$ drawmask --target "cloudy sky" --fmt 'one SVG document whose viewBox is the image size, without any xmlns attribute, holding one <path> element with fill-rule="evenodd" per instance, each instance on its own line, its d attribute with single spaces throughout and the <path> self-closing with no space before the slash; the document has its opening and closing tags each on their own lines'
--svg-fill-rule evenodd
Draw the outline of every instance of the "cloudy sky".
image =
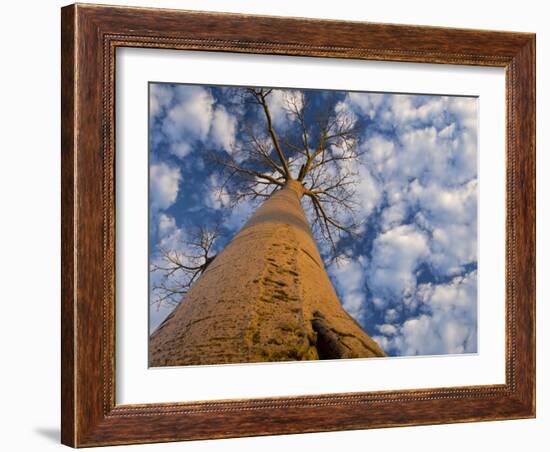
<svg viewBox="0 0 550 452">
<path fill-rule="evenodd" d="M 344 109 L 352 115 L 360 133 L 358 145 L 363 152 L 357 165 L 361 228 L 357 239 L 338 241 L 338 251 L 348 257 L 328 267 L 328 272 L 344 307 L 391 356 L 472 353 L 477 351 L 477 130 L 478 103 L 476 98 L 422 95 L 303 90 L 309 106 L 306 115 L 308 128 L 315 128 L 315 111 L 319 109 Z M 256 207 L 255 202 L 245 201 L 229 209 L 230 198 L 220 187 L 221 171 L 206 158 L 207 153 L 232 154 L 239 146 L 245 127 L 259 118 L 256 105 L 243 104 L 236 88 L 150 83 L 150 263 L 159 262 L 159 248 L 176 249 L 186 242 L 189 229 L 198 225 L 224 222 L 220 238 L 216 243 L 217 252 L 234 236 Z M 285 90 L 276 90 L 268 97 L 275 128 L 279 134 L 290 133 L 295 125 L 282 106 Z M 168 304 L 150 306 L 150 329 L 154 329 L 172 309 Z M 151 272 L 151 288 L 160 276 Z M 319 243 L 322 252 L 326 245 Z"/>
</svg>

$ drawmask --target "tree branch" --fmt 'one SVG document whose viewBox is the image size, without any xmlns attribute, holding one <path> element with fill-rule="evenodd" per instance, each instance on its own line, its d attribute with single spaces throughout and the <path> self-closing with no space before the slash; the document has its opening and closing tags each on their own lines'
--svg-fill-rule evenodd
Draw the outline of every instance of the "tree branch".
<svg viewBox="0 0 550 452">
<path fill-rule="evenodd" d="M 151 263 L 150 273 L 160 273 L 160 279 L 151 286 L 154 297 L 149 303 L 158 307 L 164 304 L 175 306 L 179 304 L 191 286 L 206 269 L 216 257 L 211 253 L 213 246 L 219 235 L 219 225 L 211 230 L 201 226 L 190 233 L 190 238 L 185 241 L 180 241 L 180 245 L 187 251 L 169 250 L 165 248 L 159 248 L 159 262 Z"/>
<path fill-rule="evenodd" d="M 265 117 L 266 117 L 268 132 L 272 140 L 274 146 L 277 153 L 286 178 L 287 180 L 292 178 L 291 176 L 286 158 L 285 157 L 278 138 L 273 126 L 271 114 L 269 108 L 267 104 L 266 98 L 271 92 L 271 90 L 266 91 L 260 90 L 257 91 L 253 89 L 249 91 L 251 91 L 256 97 L 264 112 Z"/>
</svg>

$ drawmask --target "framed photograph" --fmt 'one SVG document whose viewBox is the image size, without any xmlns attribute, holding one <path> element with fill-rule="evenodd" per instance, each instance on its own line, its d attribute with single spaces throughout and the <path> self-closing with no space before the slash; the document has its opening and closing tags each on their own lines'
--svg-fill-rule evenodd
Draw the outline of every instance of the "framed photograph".
<svg viewBox="0 0 550 452">
<path fill-rule="evenodd" d="M 535 417 L 535 38 L 534 34 L 76 4 L 62 8 L 62 443 L 79 447 Z"/>
</svg>

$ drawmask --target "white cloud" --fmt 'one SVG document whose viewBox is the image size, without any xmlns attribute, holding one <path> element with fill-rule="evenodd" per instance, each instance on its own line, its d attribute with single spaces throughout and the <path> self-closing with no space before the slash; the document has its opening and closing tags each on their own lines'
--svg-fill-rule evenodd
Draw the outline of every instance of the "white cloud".
<svg viewBox="0 0 550 452">
<path fill-rule="evenodd" d="M 426 235 L 412 225 L 402 225 L 381 234 L 374 240 L 369 276 L 369 286 L 375 294 L 387 297 L 397 297 L 401 298 L 407 296 L 416 287 L 416 277 L 414 272 L 419 262 L 427 257 L 429 252 L 428 241 Z"/>
<path fill-rule="evenodd" d="M 385 298 L 378 297 L 374 297 L 372 300 L 372 303 L 375 308 L 379 310 L 382 310 L 386 308 L 388 304 L 388 300 Z"/>
<path fill-rule="evenodd" d="M 197 86 L 180 85 L 169 88 L 161 84 L 155 84 L 151 85 L 150 108 L 151 115 L 161 119 L 160 130 L 164 136 L 171 152 L 181 158 L 186 157 L 199 143 L 210 144 L 230 152 L 235 140 L 237 129 L 237 121 L 235 116 L 227 111 L 223 105 L 218 104 L 208 88 Z"/>
<path fill-rule="evenodd" d="M 150 101 L 149 106 L 150 110 L 149 111 L 151 118 L 155 118 L 160 112 L 170 104 L 173 98 L 173 91 L 168 86 L 161 84 L 150 84 L 149 89 Z"/>
<path fill-rule="evenodd" d="M 300 109 L 302 105 L 300 95 L 300 91 L 298 90 L 276 89 L 271 92 L 267 99 L 268 104 L 274 126 L 278 129 L 284 130 L 290 125 L 293 118 L 287 111 L 287 105 L 288 101 L 294 102 Z"/>
<path fill-rule="evenodd" d="M 205 140 L 208 134 L 214 113 L 213 111 L 214 99 L 208 90 L 202 87 L 188 86 L 180 86 L 175 89 L 177 94 L 176 101 L 168 110 L 162 124 L 162 130 L 168 139 L 173 153 L 179 157 L 183 157 L 189 153 L 191 144 L 195 141 L 200 140 Z"/>
<path fill-rule="evenodd" d="M 477 100 L 472 98 L 438 97 L 430 97 L 399 95 L 390 95 L 380 102 L 373 122 L 380 131 L 364 138 L 362 146 L 367 153 L 367 164 L 385 180 L 425 177 L 439 182 L 443 185 L 460 184 L 475 178 L 477 171 Z M 358 108 L 351 98 L 348 98 L 352 108 Z"/>
<path fill-rule="evenodd" d="M 430 261 L 438 273 L 445 274 L 453 273 L 458 268 L 468 263 L 477 261 L 477 178 L 466 184 L 450 188 L 437 185 L 422 186 L 415 180 L 410 186 L 410 198 L 412 202 L 417 202 L 422 214 L 417 214 L 417 223 L 426 229 L 430 230 L 432 235 Z"/>
<path fill-rule="evenodd" d="M 179 136 L 183 134 L 191 134 L 200 138 L 205 138 L 209 130 L 213 114 L 213 109 L 214 99 L 208 90 L 201 87 L 187 86 L 179 88 L 178 93 L 177 101 L 174 106 L 170 109 L 167 115 L 170 121 L 166 123 L 165 128 L 172 136 Z"/>
<path fill-rule="evenodd" d="M 158 220 L 158 231 L 160 237 L 164 237 L 168 235 L 173 233 L 176 229 L 176 223 L 175 218 L 171 216 L 164 213 L 160 213 Z"/>
<path fill-rule="evenodd" d="M 340 300 L 344 308 L 352 316 L 360 322 L 364 314 L 366 298 L 364 288 L 366 271 L 364 267 L 365 263 L 364 258 L 360 257 L 358 260 L 347 259 L 330 268 L 330 273 L 337 286 L 339 293 L 343 294 Z"/>
<path fill-rule="evenodd" d="M 237 121 L 236 117 L 228 113 L 226 109 L 221 105 L 215 109 L 212 124 L 211 132 L 212 140 L 218 145 L 229 153 L 232 153 L 232 149 L 234 145 L 237 126 Z"/>
<path fill-rule="evenodd" d="M 379 311 L 392 309 L 399 302 L 409 313 L 417 307 L 419 302 L 416 295 L 418 267 L 425 263 L 435 275 L 448 277 L 462 273 L 466 265 L 477 261 L 477 99 L 440 96 L 391 95 L 365 93 L 352 93 L 347 96 L 345 101 L 353 111 L 372 119 L 361 144 L 364 164 L 376 182 L 380 200 L 373 205 L 382 206 L 378 222 L 379 230 L 373 242 L 372 257 L 369 267 L 369 287 L 372 292 L 373 307 Z M 408 328 L 420 329 L 423 320 L 419 319 Z M 391 323 L 398 317 L 396 312 L 389 315 L 385 323 Z M 367 215 L 373 210 L 372 205 L 363 206 Z"/>
<path fill-rule="evenodd" d="M 406 319 L 401 325 L 394 325 L 383 324 L 376 327 L 382 335 L 375 337 L 386 351 L 398 352 L 399 355 L 417 355 L 471 353 L 477 351 L 477 270 L 464 276 L 456 277 L 448 283 L 438 285 L 424 284 L 419 287 L 416 295 L 421 303 L 422 314 Z"/>
<path fill-rule="evenodd" d="M 397 167 L 397 162 L 395 154 L 395 143 L 379 135 L 375 135 L 367 140 L 362 144 L 362 148 L 367 152 L 366 165 L 381 176 L 383 180 L 386 180 Z"/>
<path fill-rule="evenodd" d="M 181 174 L 179 168 L 170 166 L 163 162 L 150 165 L 150 187 L 151 205 L 153 209 L 166 209 L 169 207 L 176 201 L 179 188 L 179 184 L 181 180 Z"/>
<path fill-rule="evenodd" d="M 366 93 L 349 93 L 346 100 L 353 110 L 367 116 L 372 120 L 376 120 L 380 128 L 389 130 L 395 127 L 404 128 L 412 128 L 417 127 L 422 124 L 430 124 L 436 126 L 440 126 L 444 121 L 444 114 L 448 108 L 449 102 L 453 102 L 457 98 L 442 96 L 429 96 L 398 94 Z"/>
<path fill-rule="evenodd" d="M 385 322 L 391 322 L 396 321 L 399 317 L 398 311 L 396 309 L 392 308 L 390 309 L 389 309 L 385 312 L 385 316 L 384 318 Z"/>
<path fill-rule="evenodd" d="M 371 213 L 378 205 L 381 199 L 382 194 L 378 183 L 366 166 L 362 165 L 358 169 L 358 183 L 355 189 L 362 209 L 362 216 L 368 217 Z"/>
<path fill-rule="evenodd" d="M 398 331 L 397 327 L 391 324 L 381 324 L 383 325 L 378 325 L 377 328 L 381 333 L 387 336 L 391 336 L 396 335 Z"/>
<path fill-rule="evenodd" d="M 185 249 L 186 237 L 185 231 L 177 226 L 175 218 L 164 213 L 160 213 L 157 218 L 158 227 L 158 242 L 157 244 L 160 249 L 175 251 L 181 251 Z M 160 256 L 153 251 L 154 261 L 159 264 L 161 263 Z M 152 276 L 156 277 L 161 276 L 153 274 Z"/>
<path fill-rule="evenodd" d="M 380 106 L 385 98 L 385 94 L 375 93 L 348 93 L 348 99 L 352 107 L 356 111 L 358 111 L 367 116 L 372 120 L 376 114 L 377 110 Z"/>
<path fill-rule="evenodd" d="M 231 200 L 230 196 L 226 188 L 221 183 L 220 179 L 217 173 L 212 173 L 208 179 L 207 184 L 207 192 L 205 200 L 205 204 L 209 207 L 215 209 L 219 209 L 229 207 Z"/>
<path fill-rule="evenodd" d="M 456 123 L 453 123 L 445 127 L 438 132 L 438 136 L 442 138 L 448 138 L 452 137 L 456 129 Z"/>
<path fill-rule="evenodd" d="M 407 216 L 409 206 L 407 202 L 403 201 L 399 201 L 391 204 L 382 211 L 380 220 L 380 224 L 382 231 L 386 231 L 402 224 Z"/>
<path fill-rule="evenodd" d="M 458 97 L 446 98 L 448 100 L 447 107 L 451 113 L 459 117 L 461 122 L 464 127 L 473 130 L 477 130 L 478 108 L 478 98 Z"/>
<path fill-rule="evenodd" d="M 184 158 L 185 157 L 192 152 L 193 148 L 191 144 L 189 142 L 181 141 L 179 142 L 175 142 L 171 144 L 171 152 L 175 155 L 180 158 Z"/>
<path fill-rule="evenodd" d="M 387 107 L 382 113 L 384 120 L 393 122 L 392 124 L 407 128 L 417 127 L 422 124 L 429 124 L 437 127 L 441 125 L 444 120 L 443 115 L 447 105 L 448 97 L 434 96 L 422 96 L 401 94 L 403 95 L 393 95 L 388 97 Z"/>
</svg>

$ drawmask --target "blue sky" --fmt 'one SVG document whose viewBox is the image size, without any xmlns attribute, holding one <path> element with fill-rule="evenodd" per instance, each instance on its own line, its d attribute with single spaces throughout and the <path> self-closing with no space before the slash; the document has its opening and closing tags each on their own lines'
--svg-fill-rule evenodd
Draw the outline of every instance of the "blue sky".
<svg viewBox="0 0 550 452">
<path fill-rule="evenodd" d="M 314 130 L 316 112 L 323 110 L 345 110 L 352 117 L 359 132 L 357 145 L 363 151 L 356 165 L 360 228 L 354 241 L 343 237 L 337 241 L 337 250 L 344 258 L 337 264 L 328 265 L 328 272 L 344 307 L 391 356 L 477 352 L 477 131 L 478 103 L 476 98 L 402 94 L 307 90 L 302 90 L 307 100 L 306 119 L 308 129 Z M 190 229 L 198 225 L 222 223 L 221 235 L 215 246 L 218 252 L 235 235 L 257 206 L 257 202 L 246 200 L 233 207 L 228 193 L 220 188 L 222 180 L 220 169 L 206 158 L 207 153 L 235 157 L 243 142 L 245 128 L 262 124 L 256 105 L 242 104 L 239 88 L 157 83 L 150 83 L 150 263 L 159 262 L 159 248 L 177 249 L 185 246 Z M 279 89 L 270 93 L 269 104 L 277 134 L 292 136 L 297 127 L 284 108 L 284 100 L 298 91 Z M 153 330 L 171 310 L 170 305 L 150 306 L 150 326 Z M 327 244 L 318 239 L 322 255 L 328 252 Z M 151 272 L 151 288 L 160 276 Z M 304 199 L 306 214 L 310 212 Z"/>
</svg>

